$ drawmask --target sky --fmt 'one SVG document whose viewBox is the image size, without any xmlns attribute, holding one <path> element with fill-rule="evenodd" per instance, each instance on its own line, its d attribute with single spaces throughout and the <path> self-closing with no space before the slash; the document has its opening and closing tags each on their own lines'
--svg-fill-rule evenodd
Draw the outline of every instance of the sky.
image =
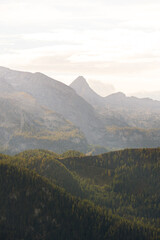
<svg viewBox="0 0 160 240">
<path fill-rule="evenodd" d="M 87 80 L 100 94 L 105 95 L 105 88 L 109 87 L 110 91 L 122 91 L 129 95 L 133 93 L 160 92 L 160 0 L 154 0 L 80 0 L 82 1 L 73 0 L 0 0 L 0 66 L 8 67 L 13 69 L 34 72 L 42 72 L 53 78 L 63 82 L 69 84 L 80 75 L 85 77 Z"/>
</svg>

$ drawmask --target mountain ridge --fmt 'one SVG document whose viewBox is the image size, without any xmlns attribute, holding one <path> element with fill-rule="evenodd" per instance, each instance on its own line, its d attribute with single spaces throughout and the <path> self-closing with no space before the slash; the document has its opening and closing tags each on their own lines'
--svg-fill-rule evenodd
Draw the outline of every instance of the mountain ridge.
<svg viewBox="0 0 160 240">
<path fill-rule="evenodd" d="M 40 73 L 34 73 L 36 74 L 31 73 L 15 71 L 7 69 L 4 77 L 4 68 L 1 74 L 0 70 L 0 81 L 5 79 L 6 82 L 10 84 L 14 87 L 15 91 L 21 91 L 26 92 L 32 95 L 36 99 L 38 103 L 45 106 L 53 111 L 59 113 L 74 124 L 79 127 L 84 134 L 86 134 L 87 138 L 91 143 L 95 143 L 94 139 L 102 132 L 99 127 L 102 123 L 100 118 L 93 107 L 75 92 L 72 88 L 45 75 Z M 92 131 L 96 128 L 96 132 Z"/>
<path fill-rule="evenodd" d="M 0 76 L 1 96 L 4 91 L 7 94 L 14 96 L 16 101 L 18 97 L 24 95 L 24 99 L 20 99 L 24 105 L 28 95 L 28 100 L 35 99 L 39 106 L 47 111 L 51 111 L 61 116 L 59 119 L 63 117 L 68 124 L 70 123 L 76 131 L 74 131 L 75 137 L 72 138 L 71 144 L 65 146 L 63 151 L 71 149 L 82 151 L 82 148 L 75 149 L 75 144 L 79 141 L 81 137 L 77 139 L 76 138 L 78 132 L 85 137 L 88 143 L 92 145 L 96 145 L 110 149 L 132 147 L 155 147 L 159 146 L 160 125 L 160 102 L 147 99 L 139 99 L 135 97 L 128 97 L 121 93 L 112 94 L 106 97 L 102 97 L 96 94 L 90 87 L 84 78 L 81 75 L 72 86 L 76 85 L 77 91 L 70 87 L 39 72 L 33 73 L 16 71 L 5 68 L 0 68 Z M 60 139 L 62 136 L 62 141 L 66 138 L 67 129 L 61 128 L 57 129 L 56 135 Z M 20 142 L 25 136 L 17 136 L 12 142 L 12 144 Z M 50 139 L 52 134 L 46 132 L 46 135 L 43 136 L 43 142 L 45 148 L 49 143 L 45 142 L 44 139 L 48 135 Z M 4 131 L 3 127 L 4 119 L 2 118 L 1 132 Z M 32 143 L 35 147 L 37 143 L 35 137 Z M 31 100 L 29 105 L 33 105 L 33 109 L 38 112 L 34 107 L 34 104 Z M 43 145 L 38 145 L 37 148 L 43 148 Z M 57 124 L 56 119 L 53 118 L 54 124 Z M 61 146 L 60 141 L 57 146 L 59 149 Z M 82 83 L 83 88 L 79 86 L 79 82 Z M 19 114 L 21 120 L 24 119 L 20 116 L 24 114 L 23 113 Z M 50 145 L 49 150 L 55 150 Z M 80 90 L 82 92 L 84 96 L 80 96 Z M 63 129 L 65 133 L 63 138 L 62 135 Z M 29 143 L 31 139 L 27 138 L 27 142 Z M 30 148 L 31 148 L 31 145 L 26 145 Z M 15 105 L 13 97 L 13 105 Z M 26 104 L 27 109 L 29 104 Z M 30 137 L 31 130 L 28 136 Z M 32 119 L 34 123 L 33 116 Z"/>
<path fill-rule="evenodd" d="M 75 90 L 77 94 L 84 98 L 84 99 L 92 105 L 94 106 L 98 106 L 102 104 L 103 104 L 103 97 L 102 97 L 95 92 L 89 85 L 85 78 L 82 76 L 80 76 L 76 78 L 69 86 Z"/>
</svg>

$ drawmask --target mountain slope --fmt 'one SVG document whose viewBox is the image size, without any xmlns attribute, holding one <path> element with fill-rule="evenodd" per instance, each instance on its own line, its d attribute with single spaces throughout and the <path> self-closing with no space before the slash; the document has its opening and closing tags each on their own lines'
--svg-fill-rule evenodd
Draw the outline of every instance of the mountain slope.
<svg viewBox="0 0 160 240">
<path fill-rule="evenodd" d="M 143 98 L 131 97 L 127 97 L 124 93 L 118 92 L 105 97 L 105 104 L 111 108 L 113 108 L 116 110 L 128 111 L 132 112 L 134 111 L 138 112 L 143 111 L 144 113 L 148 111 L 149 111 L 152 113 L 156 112 L 160 112 L 160 101 L 149 99 L 151 98 Z"/>
<path fill-rule="evenodd" d="M 90 87 L 86 81 L 83 77 L 78 77 L 70 86 L 75 89 L 77 93 L 81 96 L 93 106 L 99 114 L 103 123 L 103 133 L 99 139 L 99 144 L 105 147 L 112 149 L 128 148 L 147 147 L 159 147 L 160 131 L 160 102 L 147 98 L 141 99 L 134 97 L 127 97 L 124 93 L 120 92 L 115 93 L 110 95 L 106 97 L 102 97 L 95 93 Z"/>
<path fill-rule="evenodd" d="M 0 144 L 1 152 L 9 151 L 11 154 L 16 153 L 25 150 L 25 149 L 44 148 L 58 152 L 63 152 L 67 150 L 72 148 L 76 150 L 86 151 L 87 142 L 82 133 L 75 126 L 65 119 L 59 114 L 45 108 L 39 105 L 33 97 L 29 94 L 22 92 L 15 92 L 11 94 L 5 93 L 1 94 L 0 99 L 0 107 L 1 111 L 0 116 Z"/>
<path fill-rule="evenodd" d="M 106 97 L 101 97 L 91 89 L 86 80 L 82 77 L 78 77 L 70 86 L 82 97 L 93 106 L 100 115 L 103 120 L 103 124 L 107 127 L 113 126 L 116 127 L 127 127 L 146 128 L 144 129 L 151 128 L 160 128 L 160 101 L 156 101 L 148 98 L 141 99 L 136 97 L 127 97 L 124 93 L 120 92 L 115 93 L 110 95 Z"/>
<path fill-rule="evenodd" d="M 70 87 L 74 89 L 78 95 L 79 95 L 87 101 L 87 102 L 96 107 L 96 106 L 100 106 L 103 105 L 103 97 L 99 96 L 96 92 L 92 90 L 86 80 L 83 76 L 80 76 L 74 80 L 70 85 Z"/>
<path fill-rule="evenodd" d="M 49 179 L 50 181 L 63 188 L 68 192 L 72 194 L 72 195 L 81 196 L 82 192 L 80 186 L 78 182 L 74 177 L 72 173 L 58 160 L 61 155 L 56 154 L 52 152 L 44 150 L 28 150 L 18 154 L 14 160 L 12 160 L 12 164 L 13 162 L 15 163 L 19 166 L 21 166 L 35 171 L 40 175 Z"/>
<path fill-rule="evenodd" d="M 95 138 L 102 134 L 104 132 L 101 128 L 102 123 L 98 115 L 95 111 L 93 107 L 82 98 L 78 95 L 76 93 L 73 89 L 60 82 L 48 77 L 41 73 L 33 73 L 35 74 L 24 72 L 14 71 L 6 68 L 0 67 L 0 82 L 3 81 L 10 85 L 17 91 L 22 91 L 28 93 L 34 97 L 40 105 L 43 105 L 52 110 L 63 115 L 63 116 L 81 129 L 91 143 L 95 143 Z"/>
<path fill-rule="evenodd" d="M 102 97 L 99 95 L 94 91 L 92 89 L 89 85 L 84 77 L 80 76 L 78 78 L 73 81 L 70 85 L 76 92 L 88 102 L 95 107 L 96 107 L 100 106 L 102 111 L 102 108 L 113 109 L 114 111 L 133 112 L 133 111 L 138 113 L 139 112 L 143 111 L 144 113 L 148 111 L 152 113 L 156 112 L 160 113 L 160 101 L 149 99 L 151 98 L 145 98 L 131 97 L 127 97 L 124 93 L 120 92 L 114 93 L 109 95 L 105 97 Z"/>
<path fill-rule="evenodd" d="M 110 216 L 99 208 L 97 208 L 85 201 L 80 201 L 70 196 L 54 185 L 52 185 L 43 178 L 24 169 L 19 169 L 17 167 L 2 163 L 0 165 L 0 196 L 1 194 L 0 203 L 0 210 L 1 214 L 0 219 L 0 238 L 5 240 L 14 239 L 18 240 L 39 239 L 51 239 L 60 240 L 64 239 L 77 240 L 102 240 L 106 239 L 111 240 L 121 239 L 126 240 L 134 239 L 139 240 L 147 240 L 151 239 L 156 240 L 152 229 L 147 228 L 144 226 L 130 223 L 121 219 Z"/>
<path fill-rule="evenodd" d="M 159 206 L 160 192 L 160 148 L 151 149 L 128 149 L 121 151 L 110 152 L 102 155 L 70 158 L 62 159 L 62 163 L 71 171 L 75 172 L 80 180 L 82 187 L 86 192 L 86 197 L 99 205 L 105 206 L 111 210 L 114 213 L 129 219 L 136 219 L 153 225 L 159 228 L 160 205 Z"/>
</svg>

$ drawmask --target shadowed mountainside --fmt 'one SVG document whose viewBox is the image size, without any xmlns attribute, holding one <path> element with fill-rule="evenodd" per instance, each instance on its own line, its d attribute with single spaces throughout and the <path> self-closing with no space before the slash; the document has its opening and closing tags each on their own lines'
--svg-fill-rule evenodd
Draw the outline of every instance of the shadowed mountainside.
<svg viewBox="0 0 160 240">
<path fill-rule="evenodd" d="M 1 214 L 0 219 L 0 238 L 7 240 L 14 239 L 18 240 L 39 239 L 52 239 L 59 240 L 63 239 L 78 240 L 103 240 L 107 238 L 109 240 L 123 239 L 130 240 L 134 239 L 139 240 L 157 240 L 157 231 L 152 228 L 141 224 L 133 223 L 107 213 L 107 211 L 95 206 L 87 201 L 82 201 L 68 194 L 35 173 L 19 167 L 6 163 L 8 157 L 1 155 L 0 172 L 0 193 L 1 197 L 0 202 L 0 210 Z"/>
</svg>

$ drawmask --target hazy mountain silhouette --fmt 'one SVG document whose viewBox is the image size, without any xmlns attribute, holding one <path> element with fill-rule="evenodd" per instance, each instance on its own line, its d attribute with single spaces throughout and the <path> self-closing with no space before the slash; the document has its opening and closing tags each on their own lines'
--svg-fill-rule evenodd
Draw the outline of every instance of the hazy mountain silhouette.
<svg viewBox="0 0 160 240">
<path fill-rule="evenodd" d="M 68 149 L 82 150 L 87 148 L 87 143 L 84 137 L 85 134 L 89 144 L 93 144 L 111 148 L 140 147 L 155 147 L 159 146 L 160 130 L 160 102 L 149 99 L 141 99 L 134 97 L 128 97 L 123 93 L 115 93 L 106 97 L 102 97 L 95 93 L 89 86 L 83 77 L 79 77 L 72 83 L 70 87 L 41 73 L 32 73 L 16 71 L 1 67 L 0 70 L 0 75 L 1 97 L 5 93 L 12 96 L 4 109 L 11 109 L 10 114 L 11 116 L 8 124 L 11 123 L 10 120 L 16 118 L 20 125 L 17 124 L 16 131 L 22 126 L 22 113 L 27 111 L 25 119 L 29 119 L 29 126 L 33 124 L 35 129 L 46 129 L 43 134 L 43 140 L 39 146 L 45 148 L 49 146 L 49 149 L 55 151 L 59 150 L 64 151 Z M 23 150 L 32 146 L 37 146 L 35 142 L 39 137 L 38 130 L 31 131 L 31 126 L 28 131 L 27 129 L 23 135 L 35 137 L 33 142 L 28 138 L 29 145 L 27 144 Z M 49 144 L 44 141 L 49 135 L 51 140 L 60 139 L 64 142 L 65 136 L 69 141 L 66 145 L 57 143 L 56 149 L 53 149 L 53 144 Z M 23 142 L 21 138 L 16 136 L 10 143 L 16 150 L 16 145 Z M 1 118 L 1 132 L 4 132 L 4 119 Z M 51 111 L 50 116 L 41 108 Z M 47 123 L 50 122 L 50 130 L 48 129 Z M 58 121 L 63 124 L 56 125 Z M 51 119 L 46 121 L 46 116 Z M 36 132 L 35 136 L 31 132 Z M 51 130 L 52 134 L 47 132 Z M 7 129 L 7 121 L 5 120 Z M 7 97 L 4 98 L 6 102 Z M 55 124 L 57 127 L 55 131 Z M 80 148 L 77 149 L 78 144 Z M 53 137 L 54 133 L 56 137 Z"/>
<path fill-rule="evenodd" d="M 76 92 L 76 93 L 82 97 L 88 102 L 92 105 L 94 106 L 98 106 L 103 104 L 103 97 L 100 96 L 93 90 L 91 88 L 84 77 L 82 76 L 80 76 L 74 80 L 70 85 L 70 87 L 72 87 Z"/>
<path fill-rule="evenodd" d="M 88 140 L 92 143 L 94 143 L 96 137 L 98 140 L 98 136 L 101 135 L 101 129 L 102 123 L 98 115 L 92 106 L 76 93 L 72 88 L 45 75 L 41 73 L 32 73 L 16 71 L 1 67 L 0 70 L 0 82 L 3 81 L 12 86 L 15 91 L 21 91 L 26 92 L 33 96 L 37 101 L 41 105 L 43 105 L 52 110 L 63 115 L 66 119 L 70 121 L 81 129 L 86 135 Z"/>
<path fill-rule="evenodd" d="M 22 92 L 14 92 L 13 94 L 3 93 L 0 97 L 0 107 L 1 111 L 0 116 L 0 151 L 9 151 L 9 153 L 14 153 L 19 152 L 26 149 L 40 148 L 44 148 L 58 152 L 62 152 L 68 149 L 73 148 L 77 150 L 85 151 L 87 146 L 87 142 L 82 132 L 70 122 L 66 120 L 63 116 L 44 107 L 38 104 L 34 98 L 30 95 L 26 93 Z"/>
<path fill-rule="evenodd" d="M 138 147 L 148 147 L 150 146 L 155 147 L 159 146 L 160 130 L 160 102 L 147 98 L 142 99 L 135 97 L 127 97 L 124 93 L 120 92 L 114 93 L 106 97 L 102 97 L 100 96 L 92 90 L 86 80 L 82 77 L 78 77 L 70 86 L 76 90 L 76 92 L 92 105 L 100 115 L 103 122 L 104 128 L 104 133 L 98 141 L 103 145 L 112 148 Z"/>
<path fill-rule="evenodd" d="M 148 91 L 144 92 L 146 91 L 142 92 L 136 92 L 131 95 L 141 98 L 147 98 L 145 97 L 149 98 L 148 97 L 152 99 L 160 101 L 160 91 L 156 90 L 158 91 Z"/>
<path fill-rule="evenodd" d="M 159 111 L 160 113 L 160 101 L 153 100 L 149 98 L 140 98 L 132 96 L 133 97 L 127 97 L 123 92 L 119 92 L 113 93 L 105 97 L 102 97 L 95 92 L 91 88 L 84 77 L 80 76 L 74 80 L 70 85 L 76 92 L 76 93 L 82 97 L 88 102 L 95 107 L 100 106 L 102 109 L 102 105 L 105 109 L 105 107 L 118 111 L 120 110 L 135 111 L 141 111 L 139 110 L 148 111 L 152 111 L 150 112 Z"/>
<path fill-rule="evenodd" d="M 160 101 L 153 100 L 149 98 L 138 98 L 133 96 L 131 97 L 127 97 L 124 93 L 120 92 L 116 93 L 114 93 L 106 97 L 105 98 L 105 104 L 109 106 L 111 108 L 115 108 L 113 109 L 118 110 L 136 111 L 141 111 L 160 112 Z"/>
</svg>

